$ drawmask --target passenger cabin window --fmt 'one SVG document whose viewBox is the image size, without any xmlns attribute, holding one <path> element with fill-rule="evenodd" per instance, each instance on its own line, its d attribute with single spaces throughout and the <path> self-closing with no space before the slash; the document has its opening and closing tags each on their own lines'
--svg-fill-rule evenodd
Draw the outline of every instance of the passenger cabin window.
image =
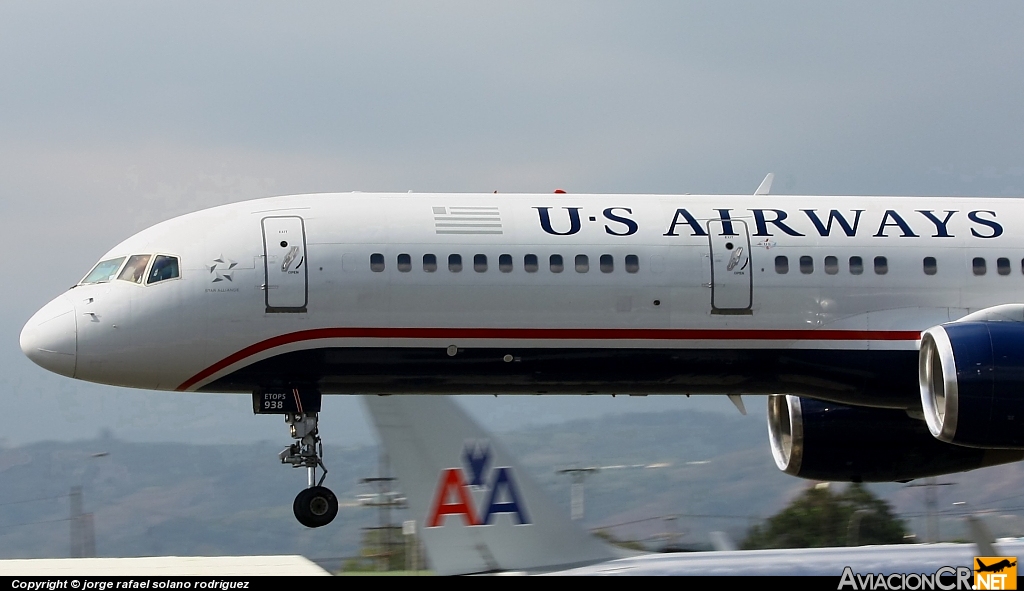
<svg viewBox="0 0 1024 591">
<path fill-rule="evenodd" d="M 587 273 L 589 270 L 589 260 L 587 255 L 576 255 L 575 260 L 575 268 L 576 272 L 581 273 Z"/>
<path fill-rule="evenodd" d="M 856 256 L 852 256 L 849 260 L 849 267 L 851 275 L 858 275 L 862 274 L 864 270 L 862 257 Z"/>
<path fill-rule="evenodd" d="M 370 267 L 373 272 L 383 272 L 385 269 L 385 262 L 384 255 L 380 253 L 373 253 L 370 257 Z"/>
<path fill-rule="evenodd" d="M 626 255 L 624 262 L 625 262 L 625 268 L 627 272 L 632 274 L 638 272 L 640 267 L 639 264 L 639 257 L 636 255 Z"/>
<path fill-rule="evenodd" d="M 146 268 L 152 255 L 131 255 L 121 272 L 118 276 L 118 280 L 122 280 L 131 282 L 141 284 L 143 280 Z"/>
<path fill-rule="evenodd" d="M 538 259 L 537 255 L 533 254 L 528 254 L 524 256 L 524 268 L 526 272 L 530 273 L 534 273 L 538 271 L 539 266 Z"/>
<path fill-rule="evenodd" d="M 423 271 L 430 273 L 436 272 L 437 268 L 437 260 L 436 255 L 432 254 L 423 254 Z"/>
<path fill-rule="evenodd" d="M 476 254 L 474 257 L 474 271 L 479 273 L 486 272 L 487 268 L 487 259 L 486 255 L 480 254 Z"/>
<path fill-rule="evenodd" d="M 1009 275 L 1011 271 L 1009 258 L 997 258 L 997 271 L 999 275 Z"/>
<path fill-rule="evenodd" d="M 887 262 L 887 258 L 883 256 L 878 256 L 874 258 L 874 269 L 875 273 L 879 275 L 883 275 L 887 274 L 888 270 Z"/>
<path fill-rule="evenodd" d="M 549 260 L 549 264 L 551 272 L 556 273 L 561 273 L 564 269 L 563 256 L 555 254 L 550 256 Z"/>
<path fill-rule="evenodd" d="M 972 262 L 973 274 L 977 276 L 981 276 L 986 274 L 986 262 L 984 258 L 980 257 L 975 257 Z"/>
<path fill-rule="evenodd" d="M 151 284 L 166 280 L 177 278 L 179 277 L 179 263 L 177 257 L 162 255 L 157 255 L 155 258 L 147 280 L 147 284 Z"/>
<path fill-rule="evenodd" d="M 778 274 L 787 274 L 789 270 L 788 257 L 780 255 L 775 257 L 775 269 Z"/>
<path fill-rule="evenodd" d="M 937 272 L 937 260 L 933 257 L 925 257 L 923 260 L 923 270 L 926 275 L 935 275 Z"/>
<path fill-rule="evenodd" d="M 505 273 L 509 273 L 513 271 L 513 260 L 511 254 L 503 254 L 499 256 L 499 271 Z"/>
<path fill-rule="evenodd" d="M 448 267 L 450 272 L 461 272 L 462 268 L 462 260 L 461 255 L 457 254 L 451 254 L 448 258 Z"/>
<path fill-rule="evenodd" d="M 108 282 L 114 279 L 125 257 L 110 259 L 99 262 L 80 283 L 84 284 Z M 1022 261 L 1022 268 L 1024 268 L 1024 261 Z"/>
<path fill-rule="evenodd" d="M 826 256 L 824 260 L 824 269 L 826 274 L 830 275 L 834 275 L 838 274 L 839 269 L 837 257 L 833 256 Z"/>
<path fill-rule="evenodd" d="M 397 258 L 397 266 L 399 271 L 405 273 L 410 272 L 412 267 L 411 262 L 411 256 L 408 254 L 399 254 Z"/>
<path fill-rule="evenodd" d="M 800 270 L 802 274 L 811 274 L 813 271 L 813 258 L 810 256 L 801 256 L 799 260 L 800 266 Z"/>
<path fill-rule="evenodd" d="M 600 268 L 601 272 L 605 273 L 609 273 L 613 272 L 614 268 L 614 260 L 612 255 L 608 254 L 605 254 L 600 256 Z"/>
</svg>

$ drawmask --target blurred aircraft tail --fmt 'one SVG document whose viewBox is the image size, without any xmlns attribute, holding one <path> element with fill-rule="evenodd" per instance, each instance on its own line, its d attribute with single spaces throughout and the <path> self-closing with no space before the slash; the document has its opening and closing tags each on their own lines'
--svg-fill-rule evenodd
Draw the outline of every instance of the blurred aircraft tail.
<svg viewBox="0 0 1024 591">
<path fill-rule="evenodd" d="M 402 492 L 406 498 L 434 572 L 442 575 L 513 571 L 542 571 L 590 564 L 620 557 L 616 550 L 580 529 L 526 473 L 496 439 L 476 424 L 450 397 L 433 395 L 363 396 Z"/>
</svg>

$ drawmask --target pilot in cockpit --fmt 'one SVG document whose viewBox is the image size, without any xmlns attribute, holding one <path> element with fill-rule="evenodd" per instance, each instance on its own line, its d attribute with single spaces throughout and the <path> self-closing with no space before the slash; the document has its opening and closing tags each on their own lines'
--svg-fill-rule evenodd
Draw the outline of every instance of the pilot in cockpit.
<svg viewBox="0 0 1024 591">
<path fill-rule="evenodd" d="M 144 273 L 150 259 L 150 255 L 132 255 L 119 275 L 117 279 L 128 281 L 141 285 Z"/>
</svg>

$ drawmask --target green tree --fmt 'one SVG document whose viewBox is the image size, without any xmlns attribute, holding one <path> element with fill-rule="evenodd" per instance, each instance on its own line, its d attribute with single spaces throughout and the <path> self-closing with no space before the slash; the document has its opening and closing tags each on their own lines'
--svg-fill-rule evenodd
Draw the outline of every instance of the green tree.
<svg viewBox="0 0 1024 591">
<path fill-rule="evenodd" d="M 893 514 L 891 507 L 887 502 L 877 497 L 861 484 L 853 483 L 840 492 L 834 492 L 831 486 L 811 486 L 779 513 L 771 517 L 762 524 L 753 526 L 741 545 L 744 549 L 818 547 L 875 544 L 904 543 L 905 524 Z"/>
</svg>

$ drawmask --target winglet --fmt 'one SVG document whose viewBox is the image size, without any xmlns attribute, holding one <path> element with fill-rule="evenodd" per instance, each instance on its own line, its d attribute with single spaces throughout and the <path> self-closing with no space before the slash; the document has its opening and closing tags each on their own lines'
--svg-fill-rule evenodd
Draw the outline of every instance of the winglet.
<svg viewBox="0 0 1024 591">
<path fill-rule="evenodd" d="M 774 173 L 768 173 L 762 182 L 759 186 L 754 193 L 754 195 L 765 195 L 769 194 L 774 178 Z"/>
<path fill-rule="evenodd" d="M 420 524 L 419 533 L 434 570 L 439 575 L 467 574 L 509 571 L 541 572 L 596 563 L 625 556 L 579 528 L 564 509 L 560 509 L 493 436 L 477 425 L 450 397 L 436 395 L 362 396 L 389 457 L 400 490 L 405 494 L 412 517 Z"/>
</svg>

